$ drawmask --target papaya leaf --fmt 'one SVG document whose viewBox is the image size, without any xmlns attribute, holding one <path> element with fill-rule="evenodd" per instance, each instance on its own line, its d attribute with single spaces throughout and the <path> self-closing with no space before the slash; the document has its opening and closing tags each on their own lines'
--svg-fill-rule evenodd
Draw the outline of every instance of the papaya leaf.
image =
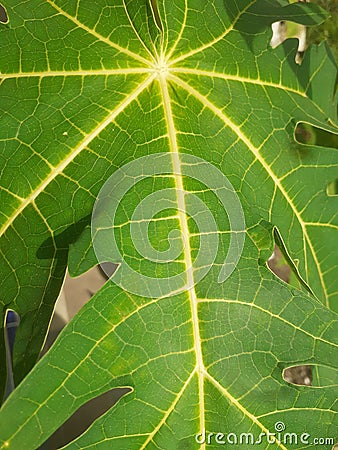
<svg viewBox="0 0 338 450">
<path fill-rule="evenodd" d="M 14 349 L 14 376 L 17 383 L 34 367 L 5 402 L 0 413 L 0 449 L 36 449 L 85 402 L 115 387 L 131 387 L 131 391 L 66 448 L 171 449 L 217 448 L 220 440 L 239 448 L 256 443 L 255 448 L 318 448 L 316 439 L 328 438 L 320 448 L 331 448 L 338 431 L 334 418 L 336 393 L 330 382 L 315 388 L 291 385 L 282 378 L 285 367 L 308 364 L 333 370 L 337 367 L 337 276 L 337 196 L 327 194 L 327 186 L 337 179 L 337 152 L 331 148 L 297 142 L 294 135 L 299 122 L 337 134 L 335 94 L 336 68 L 332 55 L 325 44 L 308 48 L 301 66 L 295 64 L 296 40 L 288 40 L 276 49 L 270 48 L 271 23 L 283 19 L 309 26 L 321 23 L 327 15 L 317 5 L 268 0 L 162 0 L 154 1 L 110 0 L 91 2 L 87 0 L 3 0 L 8 22 L 0 23 L 1 173 L 1 267 L 0 298 L 4 318 L 8 309 L 14 309 L 21 318 Z M 48 354 L 35 365 L 67 267 L 75 277 L 98 263 L 111 262 L 120 265 L 114 275 L 68 325 Z M 272 230 L 276 230 L 296 274 L 302 282 L 302 291 L 287 285 L 270 273 L 265 263 L 274 245 Z M 1 385 L 5 387 L 5 364 L 1 365 Z M 4 339 L 1 359 L 5 361 Z"/>
</svg>

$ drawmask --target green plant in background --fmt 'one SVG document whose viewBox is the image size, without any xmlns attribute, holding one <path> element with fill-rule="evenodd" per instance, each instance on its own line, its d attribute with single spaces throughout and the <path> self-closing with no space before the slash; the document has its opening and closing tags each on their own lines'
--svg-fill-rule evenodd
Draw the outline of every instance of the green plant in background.
<svg viewBox="0 0 338 450">
<path fill-rule="evenodd" d="M 315 3 L 325 9 L 331 16 L 322 24 L 316 27 L 309 29 L 308 35 L 308 39 L 310 44 L 318 44 L 324 40 L 327 40 L 328 44 L 334 51 L 336 62 L 338 59 L 338 29 L 337 25 L 338 9 L 338 4 L 337 0 L 316 0 Z"/>
<path fill-rule="evenodd" d="M 272 22 L 286 19 L 308 26 L 321 23 L 327 15 L 316 4 L 289 4 L 285 1 L 205 0 L 114 1 L 16 0 L 4 2 L 9 21 L 0 25 L 1 115 L 1 300 L 3 317 L 10 308 L 20 313 L 21 321 L 15 344 L 13 362 L 16 384 L 23 380 L 5 402 L 0 413 L 0 449 L 34 449 L 39 447 L 72 413 L 89 400 L 113 388 L 125 386 L 132 390 L 83 434 L 64 448 L 171 449 L 217 448 L 219 439 L 241 449 L 257 439 L 256 448 L 316 448 L 321 438 L 321 448 L 331 448 L 336 437 L 334 371 L 337 366 L 337 261 L 337 197 L 326 192 L 337 177 L 337 152 L 328 147 L 297 142 L 294 138 L 297 123 L 305 123 L 330 133 L 337 133 L 335 95 L 336 65 L 325 43 L 308 49 L 301 65 L 295 64 L 296 42 L 290 39 L 274 50 L 269 46 Z M 63 331 L 51 350 L 35 365 L 67 267 L 72 276 L 78 276 L 99 262 L 118 262 L 120 266 L 112 280 L 106 283 Z M 283 369 L 304 363 L 328 370 L 324 385 L 318 377 L 315 387 L 295 386 L 283 380 Z M 283 283 L 265 266 L 275 244 L 275 236 L 300 284 L 298 288 Z M 1 387 L 6 387 L 5 364 L 1 364 Z M 2 340 L 2 362 L 6 359 Z"/>
</svg>

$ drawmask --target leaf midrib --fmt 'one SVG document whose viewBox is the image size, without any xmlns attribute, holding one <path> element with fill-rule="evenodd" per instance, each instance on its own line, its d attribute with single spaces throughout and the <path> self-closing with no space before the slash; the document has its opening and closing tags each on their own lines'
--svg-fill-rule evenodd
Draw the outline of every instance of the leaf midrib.
<svg viewBox="0 0 338 450">
<path fill-rule="evenodd" d="M 96 128 L 86 135 L 82 141 L 50 174 L 31 194 L 30 196 L 23 200 L 19 208 L 16 209 L 12 215 L 1 228 L 0 235 L 4 233 L 8 228 L 31 202 L 34 206 L 34 201 L 37 197 L 49 184 L 57 175 L 61 174 L 68 165 L 97 135 L 145 89 L 146 89 L 157 76 L 157 72 L 153 70 L 140 68 L 131 70 L 132 72 L 139 71 L 143 73 L 149 73 L 149 77 L 142 83 L 111 112 Z M 172 80 L 201 101 L 211 110 L 219 116 L 223 121 L 227 123 L 253 153 L 255 157 L 267 172 L 274 182 L 290 206 L 296 217 L 302 229 L 303 236 L 308 244 L 317 269 L 327 304 L 328 302 L 328 295 L 320 264 L 313 246 L 306 229 L 307 223 L 303 219 L 285 190 L 281 183 L 270 167 L 260 155 L 259 151 L 227 116 L 201 94 L 184 81 L 174 75 L 171 75 Z M 202 71 L 190 70 L 192 71 L 181 70 L 180 73 L 194 73 L 202 75 Z M 57 72 L 52 72 L 47 75 L 51 76 L 61 73 Z M 306 257 L 305 260 L 305 269 L 308 270 L 308 265 Z M 92 71 L 84 71 L 85 74 L 92 74 Z M 120 73 L 126 73 L 126 69 L 122 69 Z M 245 81 L 255 83 L 255 80 L 245 80 Z M 304 258 L 305 256 L 306 246 L 304 242 Z M 233 79 L 241 82 L 238 76 Z M 266 84 L 263 82 L 257 82 L 257 84 Z M 274 87 L 284 88 L 281 86 L 275 85 Z M 107 75 L 113 72 L 108 70 Z M 301 94 L 297 90 L 296 93 Z"/>
<path fill-rule="evenodd" d="M 183 240 L 185 268 L 187 280 L 186 280 L 188 288 L 187 293 L 190 303 L 192 320 L 194 344 L 196 359 L 196 369 L 198 377 L 199 391 L 200 419 L 200 428 L 202 431 L 205 427 L 204 402 L 204 376 L 203 378 L 204 367 L 199 329 L 199 325 L 197 305 L 198 305 L 193 272 L 193 267 L 191 255 L 190 236 L 186 213 L 185 196 L 179 151 L 177 140 L 177 132 L 175 126 L 166 78 L 160 75 L 159 80 L 163 106 L 167 127 L 169 144 L 169 148 L 171 153 L 175 180 L 176 187 L 178 212 L 181 228 Z"/>
<path fill-rule="evenodd" d="M 253 154 L 256 159 L 261 165 L 273 181 L 275 186 L 277 186 L 282 195 L 291 208 L 301 227 L 303 235 L 310 249 L 313 258 L 316 265 L 318 274 L 320 279 L 327 306 L 328 306 L 328 294 L 324 280 L 320 264 L 313 246 L 306 229 L 307 224 L 302 218 L 296 207 L 281 183 L 281 181 L 273 171 L 269 165 L 260 154 L 260 148 L 256 148 L 243 132 L 241 131 L 240 127 L 235 124 L 217 107 L 203 95 L 187 83 L 174 75 L 171 75 L 170 78 L 173 82 L 189 93 L 217 116 L 231 129 Z M 306 246 L 304 242 L 303 246 L 304 248 L 304 256 L 306 251 Z M 307 265 L 307 261 L 305 261 L 306 270 L 308 269 Z"/>
<path fill-rule="evenodd" d="M 150 73 L 149 77 L 121 102 L 119 106 L 108 115 L 95 129 L 85 136 L 80 145 L 63 160 L 50 174 L 21 204 L 14 212 L 5 223 L 0 230 L 1 236 L 27 206 L 34 201 L 37 197 L 49 184 L 56 176 L 60 174 L 68 165 L 115 117 L 145 89 L 149 86 L 158 74 L 155 70 L 138 68 L 137 71 L 144 73 Z M 296 217 L 301 227 L 303 235 L 309 247 L 317 269 L 327 306 L 329 298 L 319 261 L 306 229 L 307 223 L 303 219 L 282 185 L 280 180 L 274 173 L 271 168 L 260 155 L 258 150 L 240 130 L 227 116 L 201 94 L 185 82 L 174 75 L 171 75 L 172 80 L 196 97 L 226 123 L 227 123 L 253 153 L 255 157 L 266 171 L 290 206 Z M 304 242 L 305 271 L 309 270 L 306 255 L 306 246 Z M 255 83 L 255 80 L 247 80 L 245 81 Z M 127 73 L 123 68 L 120 73 Z M 241 81 L 238 76 L 234 80 Z M 264 82 L 257 82 L 257 84 L 264 84 Z M 277 85 L 273 87 L 284 88 Z M 47 75 L 53 76 L 52 72 Z M 107 74 L 113 72 L 108 70 Z M 182 69 L 181 73 L 186 72 Z M 300 95 L 302 93 L 295 91 Z M 191 73 L 194 73 L 192 69 Z"/>
<path fill-rule="evenodd" d="M 25 199 L 10 191 L 7 191 L 22 203 L 8 219 L 4 224 L 0 230 L 1 236 L 13 222 L 18 215 L 32 202 L 37 198 L 37 197 L 57 175 L 63 171 L 66 167 L 88 143 L 90 143 L 110 122 L 116 116 L 130 103 L 138 96 L 140 92 L 144 89 L 156 78 L 158 71 L 154 68 L 141 68 L 99 70 L 84 70 L 67 72 L 63 71 L 32 72 L 9 74 L 1 74 L 1 82 L 6 79 L 12 78 L 39 77 L 68 76 L 125 75 L 137 73 L 144 74 L 149 74 L 149 78 L 145 82 L 140 84 L 128 97 L 121 102 L 119 106 L 108 115 L 95 129 L 88 133 L 82 141 L 59 165 L 54 168 L 46 179 Z M 173 68 L 169 70 L 173 73 L 190 73 L 198 75 L 215 76 L 235 81 L 261 85 L 286 90 L 305 96 L 303 93 L 278 84 L 241 77 L 236 77 L 193 69 L 185 69 Z"/>
</svg>

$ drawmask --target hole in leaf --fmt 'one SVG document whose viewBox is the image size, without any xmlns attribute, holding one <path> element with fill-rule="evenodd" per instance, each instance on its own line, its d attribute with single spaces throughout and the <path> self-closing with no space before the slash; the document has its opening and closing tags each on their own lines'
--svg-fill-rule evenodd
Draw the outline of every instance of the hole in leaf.
<svg viewBox="0 0 338 450">
<path fill-rule="evenodd" d="M 278 246 L 276 245 L 273 253 L 269 259 L 267 264 L 271 271 L 279 278 L 283 281 L 287 283 L 289 283 L 290 277 L 290 273 L 291 271 L 289 266 L 286 262 Z"/>
<path fill-rule="evenodd" d="M 283 373 L 283 377 L 285 381 L 292 384 L 299 385 L 303 385 L 315 387 L 323 387 L 336 386 L 338 382 L 338 375 L 336 369 L 331 367 L 320 365 L 301 365 L 299 366 L 292 366 L 284 369 Z"/>
<path fill-rule="evenodd" d="M 275 246 L 274 251 L 272 255 L 269 259 L 267 263 L 268 268 L 281 280 L 298 289 L 305 288 L 306 291 L 313 294 L 310 288 L 305 281 L 301 276 L 298 270 L 296 263 L 292 259 L 277 228 L 274 228 L 274 234 Z"/>
<path fill-rule="evenodd" d="M 64 291 L 66 299 L 68 313 L 69 315 L 69 321 L 79 311 L 81 307 L 89 301 L 91 297 L 95 295 L 98 290 L 104 285 L 107 280 L 105 273 L 101 270 L 100 266 L 95 266 L 81 275 L 75 278 L 72 278 L 67 274 L 64 286 Z"/>
<path fill-rule="evenodd" d="M 335 180 L 328 184 L 327 189 L 327 195 L 330 196 L 334 196 L 338 195 L 338 179 Z"/>
<path fill-rule="evenodd" d="M 10 309 L 6 311 L 6 331 L 9 349 L 12 355 L 13 349 L 16 332 L 18 327 L 20 323 L 20 317 L 14 310 Z"/>
<path fill-rule="evenodd" d="M 4 23 L 5 24 L 9 22 L 7 13 L 5 8 L 0 3 L 0 23 Z"/>
<path fill-rule="evenodd" d="M 293 366 L 283 370 L 283 376 L 284 380 L 292 384 L 298 385 L 302 385 L 311 386 L 312 384 L 312 366 L 308 365 L 304 365 L 300 366 Z"/>
<path fill-rule="evenodd" d="M 7 381 L 5 390 L 4 401 L 8 396 L 14 389 L 14 380 L 12 367 L 13 351 L 15 338 L 18 327 L 20 322 L 20 318 L 18 314 L 13 310 L 10 309 L 6 311 L 5 320 L 5 326 L 4 330 L 5 338 L 6 359 L 7 373 Z"/>
<path fill-rule="evenodd" d="M 112 276 L 117 269 L 118 267 L 118 265 L 110 262 L 103 262 L 98 266 L 103 275 L 104 276 L 108 279 Z"/>
<path fill-rule="evenodd" d="M 52 345 L 63 328 L 75 315 L 105 283 L 108 279 L 106 274 L 102 270 L 100 266 L 96 266 L 75 278 L 70 277 L 68 273 L 66 276 L 65 281 L 55 307 L 54 313 L 43 350 L 41 352 L 40 356 L 44 355 Z"/>
<path fill-rule="evenodd" d="M 295 131 L 295 139 L 298 143 L 308 145 L 316 145 L 320 146 L 327 147 L 337 148 L 338 144 L 338 135 L 329 132 L 313 126 L 306 123 L 301 122 L 297 124 Z"/>
<path fill-rule="evenodd" d="M 86 431 L 94 421 L 103 415 L 115 404 L 119 401 L 121 397 L 132 391 L 128 388 L 115 388 L 95 398 L 90 400 L 79 408 L 60 428 L 53 433 L 40 449 L 58 449 L 68 444 Z"/>
<path fill-rule="evenodd" d="M 271 39 L 270 44 L 272 48 L 275 48 L 283 42 L 287 37 L 287 29 L 286 22 L 284 21 L 279 21 L 278 22 L 274 22 L 271 26 L 273 34 Z"/>
<path fill-rule="evenodd" d="M 288 39 L 294 38 L 298 39 L 298 50 L 296 55 L 295 60 L 297 64 L 301 64 L 305 50 L 307 45 L 306 40 L 306 27 L 297 23 L 289 21 L 281 20 L 282 21 L 275 22 L 271 24 L 272 32 L 272 37 L 270 41 L 271 48 L 275 48 L 284 42 Z"/>
</svg>

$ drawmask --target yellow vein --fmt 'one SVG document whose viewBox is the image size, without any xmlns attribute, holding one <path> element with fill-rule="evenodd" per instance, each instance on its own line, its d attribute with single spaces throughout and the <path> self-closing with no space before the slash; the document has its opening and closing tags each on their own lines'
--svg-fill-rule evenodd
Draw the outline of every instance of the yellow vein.
<svg viewBox="0 0 338 450">
<path fill-rule="evenodd" d="M 313 412 L 315 408 L 316 413 L 317 411 L 329 413 L 336 416 L 337 412 L 336 411 L 328 408 L 320 408 L 317 404 L 314 408 L 313 406 L 307 407 L 293 407 L 285 409 L 280 409 L 268 412 L 257 417 L 259 418 L 268 417 L 277 413 L 279 415 L 284 412 L 299 411 L 311 411 Z M 308 386 L 312 390 L 316 390 L 314 389 L 322 390 L 324 386 L 325 387 L 331 387 L 331 388 L 336 386 L 336 384 L 328 384 L 330 385 L 322 386 Z"/>
<path fill-rule="evenodd" d="M 194 286 L 194 281 L 193 268 L 191 256 L 190 240 L 189 231 L 186 214 L 185 199 L 185 194 L 182 177 L 181 165 L 177 140 L 177 133 L 175 127 L 168 88 L 165 76 L 161 74 L 158 78 L 159 80 L 165 117 L 167 125 L 169 142 L 171 153 L 176 186 L 178 209 L 182 231 L 182 235 L 184 243 L 184 256 L 187 278 L 187 292 L 189 297 L 191 308 L 195 351 L 196 355 L 196 368 L 199 379 L 200 424 L 200 429 L 203 430 L 205 421 L 204 412 L 204 381 L 203 376 L 204 368 L 201 345 L 201 340 L 199 331 L 198 314 L 197 306 L 198 306 L 197 298 Z"/>
<path fill-rule="evenodd" d="M 212 71 L 206 71 L 198 69 L 182 68 L 171 68 L 169 72 L 174 73 L 191 74 L 199 76 L 207 76 L 211 78 L 219 78 L 223 79 L 227 81 L 235 81 L 243 83 L 259 85 L 263 87 L 270 87 L 294 93 L 304 97 L 306 97 L 305 93 L 293 88 L 285 86 L 280 83 L 276 83 L 267 81 L 263 81 L 259 79 L 255 79 L 234 75 L 229 75 Z"/>
<path fill-rule="evenodd" d="M 311 87 L 313 80 L 318 74 L 322 69 L 327 60 L 327 57 L 324 57 L 319 65 L 316 65 L 316 67 L 313 71 L 309 79 L 308 83 L 306 87 L 306 92 L 308 92 L 308 91 Z"/>
<path fill-rule="evenodd" d="M 261 307 L 254 303 L 248 303 L 243 301 L 237 300 L 213 298 L 208 298 L 206 299 L 198 299 L 198 303 L 211 303 L 215 302 L 233 304 L 245 306 L 249 308 L 255 308 L 264 313 L 285 323 L 291 327 L 309 336 L 315 340 L 320 341 L 333 347 L 338 347 L 338 344 L 328 341 L 320 337 L 312 335 L 312 334 L 302 328 L 299 327 L 285 319 L 281 316 L 265 309 Z M 318 301 L 318 306 L 322 306 L 321 305 Z"/>
<path fill-rule="evenodd" d="M 215 77 L 229 81 L 238 81 L 243 83 L 259 85 L 263 87 L 270 87 L 283 90 L 284 92 L 296 94 L 312 102 L 312 105 L 321 115 L 326 117 L 325 111 L 308 97 L 306 92 L 300 91 L 296 89 L 282 85 L 281 83 L 277 83 L 248 78 L 240 76 L 224 74 L 212 71 L 207 71 L 191 68 L 180 68 L 170 67 L 170 73 L 181 73 L 210 76 L 211 78 Z M 338 127 L 328 119 L 328 121 L 332 124 L 331 126 L 326 123 L 326 119 L 320 122 L 315 116 L 311 115 L 302 108 L 301 109 L 307 116 L 313 120 L 313 122 L 303 120 L 301 121 L 310 125 L 315 125 L 327 131 L 337 134 Z M 281 180 L 294 171 L 304 167 L 311 167 L 307 165 L 306 166 L 300 165 L 300 166 L 292 170 L 283 176 Z M 289 96 L 290 100 L 299 108 L 300 106 L 293 97 Z M 325 167 L 325 165 L 321 165 L 321 167 Z M 332 166 L 326 166 L 331 168 Z M 319 166 L 312 166 L 317 167 Z"/>
<path fill-rule="evenodd" d="M 12 192 L 8 189 L 4 187 L 0 186 L 0 190 L 4 191 L 5 192 L 16 199 L 20 201 L 24 201 L 24 198 L 23 198 Z"/>
<path fill-rule="evenodd" d="M 95 443 L 96 448 L 98 448 L 100 443 L 101 444 L 103 443 L 107 448 L 107 443 L 111 441 L 127 439 L 135 437 L 145 437 L 149 434 L 145 433 L 137 433 L 133 434 L 129 434 L 113 436 L 114 437 L 109 436 L 105 436 L 100 440 L 96 440 Z M 92 443 L 87 446 L 83 446 L 83 443 L 80 450 L 84 450 L 88 449 L 92 450 L 93 448 Z M 130 387 L 128 386 L 124 386 L 128 388 Z"/>
<path fill-rule="evenodd" d="M 119 51 L 149 66 L 151 62 L 126 48 L 124 48 L 98 33 L 94 30 L 91 29 L 82 23 L 76 18 L 67 13 L 58 6 L 51 0 L 46 1 L 51 4 L 59 13 L 70 20 L 76 25 L 95 37 L 100 41 L 105 43 Z"/>
<path fill-rule="evenodd" d="M 333 224 L 329 223 L 320 223 L 306 222 L 305 225 L 309 227 L 322 227 L 329 228 L 338 229 L 338 225 Z"/>
<path fill-rule="evenodd" d="M 181 28 L 177 38 L 175 42 L 169 52 L 166 56 L 166 58 L 168 61 L 175 50 L 183 34 L 186 24 L 187 19 L 187 15 L 188 7 L 187 0 L 185 0 L 184 12 L 184 16 Z"/>
<path fill-rule="evenodd" d="M 131 27 L 133 30 L 137 38 L 143 47 L 149 55 L 154 63 L 155 63 L 154 57 L 150 51 L 141 37 L 138 31 L 135 27 L 132 19 L 131 18 L 127 8 L 125 0 L 123 0 L 123 6 L 127 17 Z M 157 51 L 152 41 L 152 46 L 157 57 Z M 150 36 L 150 31 L 149 34 Z"/>
<path fill-rule="evenodd" d="M 249 3 L 234 19 L 232 25 L 228 28 L 220 35 L 216 38 L 208 43 L 189 52 L 178 57 L 170 62 L 170 64 L 175 64 L 180 61 L 185 59 L 207 49 L 207 48 L 211 47 L 220 41 L 225 38 L 225 36 L 231 32 L 234 28 L 238 20 L 245 11 L 254 4 L 256 0 L 254 0 Z"/>
<path fill-rule="evenodd" d="M 7 229 L 29 204 L 31 204 L 37 197 L 50 183 L 53 180 L 68 166 L 83 149 L 87 147 L 90 142 L 104 130 L 106 126 L 110 124 L 125 108 L 137 98 L 142 91 L 148 87 L 155 77 L 155 73 L 149 77 L 141 84 L 129 95 L 94 129 L 88 134 L 84 138 L 78 146 L 57 166 L 54 169 L 49 175 L 22 203 L 9 218 L 0 230 L 0 235 L 2 235 Z"/>
<path fill-rule="evenodd" d="M 121 320 L 112 326 L 107 332 L 94 342 L 93 346 L 89 350 L 87 353 L 77 364 L 69 373 L 58 367 L 48 364 L 51 367 L 55 368 L 60 371 L 63 371 L 66 375 L 63 381 L 57 386 L 55 390 L 50 393 L 48 397 L 44 399 L 40 404 L 36 404 L 36 409 L 29 416 L 2 445 L 0 443 L 0 449 L 5 449 L 10 446 L 10 441 L 35 417 L 40 409 L 47 404 L 49 400 L 55 396 L 58 391 L 65 387 L 66 383 L 77 370 L 81 367 L 100 345 L 109 335 L 114 333 L 117 328 L 142 310 L 151 305 L 159 302 L 159 298 L 157 298 L 148 302 L 138 306 L 126 316 L 121 318 Z M 133 302 L 132 296 L 128 294 L 128 292 L 124 291 L 123 295 L 128 296 L 131 300 Z M 134 389 L 130 386 L 125 386 L 129 388 Z M 84 337 L 89 338 L 85 334 Z M 7 408 L 6 404 L 4 407 Z M 0 252 L 1 254 L 1 247 Z"/>
<path fill-rule="evenodd" d="M 157 434 L 160 429 L 166 422 L 171 413 L 174 411 L 177 404 L 180 399 L 184 393 L 190 382 L 192 378 L 195 374 L 195 371 L 192 371 L 192 372 L 184 384 L 182 388 L 178 394 L 176 395 L 175 399 L 170 406 L 166 412 L 161 420 L 151 433 L 149 434 L 147 439 L 146 440 L 140 448 L 140 450 L 144 450 L 149 443 L 153 441 L 154 436 Z"/>
<path fill-rule="evenodd" d="M 203 95 L 187 83 L 172 74 L 170 78 L 178 85 L 184 89 L 202 103 L 207 108 L 210 110 L 226 124 L 241 140 L 253 154 L 277 186 L 279 190 L 290 206 L 298 221 L 302 229 L 303 235 L 307 242 L 312 254 L 313 259 L 316 265 L 318 273 L 326 300 L 326 303 L 328 307 L 328 294 L 319 262 L 313 246 L 307 232 L 306 227 L 299 212 L 297 210 L 291 199 L 281 183 L 281 181 L 272 170 L 271 168 L 260 154 L 259 152 L 259 148 L 256 148 L 242 131 L 240 127 L 236 125 L 217 107 Z M 304 246 L 304 251 L 306 251 L 306 246 Z"/>
<path fill-rule="evenodd" d="M 252 414 L 246 409 L 242 406 L 240 402 L 235 398 L 219 383 L 206 371 L 205 375 L 208 380 L 215 386 L 220 393 L 221 393 L 234 405 L 247 417 L 256 425 L 267 435 L 271 432 L 257 419 L 257 417 Z M 277 446 L 284 450 L 288 450 L 277 438 L 275 442 Z"/>
<path fill-rule="evenodd" d="M 93 76 L 102 75 L 111 76 L 118 75 L 141 74 L 151 73 L 154 71 L 149 68 L 143 68 L 138 68 L 114 69 L 83 70 L 73 71 L 51 71 L 31 72 L 27 72 L 8 74 L 4 74 L 0 73 L 0 81 L 4 79 L 13 78 L 39 77 L 45 77 L 62 76 L 66 77 L 71 76 Z"/>
</svg>

